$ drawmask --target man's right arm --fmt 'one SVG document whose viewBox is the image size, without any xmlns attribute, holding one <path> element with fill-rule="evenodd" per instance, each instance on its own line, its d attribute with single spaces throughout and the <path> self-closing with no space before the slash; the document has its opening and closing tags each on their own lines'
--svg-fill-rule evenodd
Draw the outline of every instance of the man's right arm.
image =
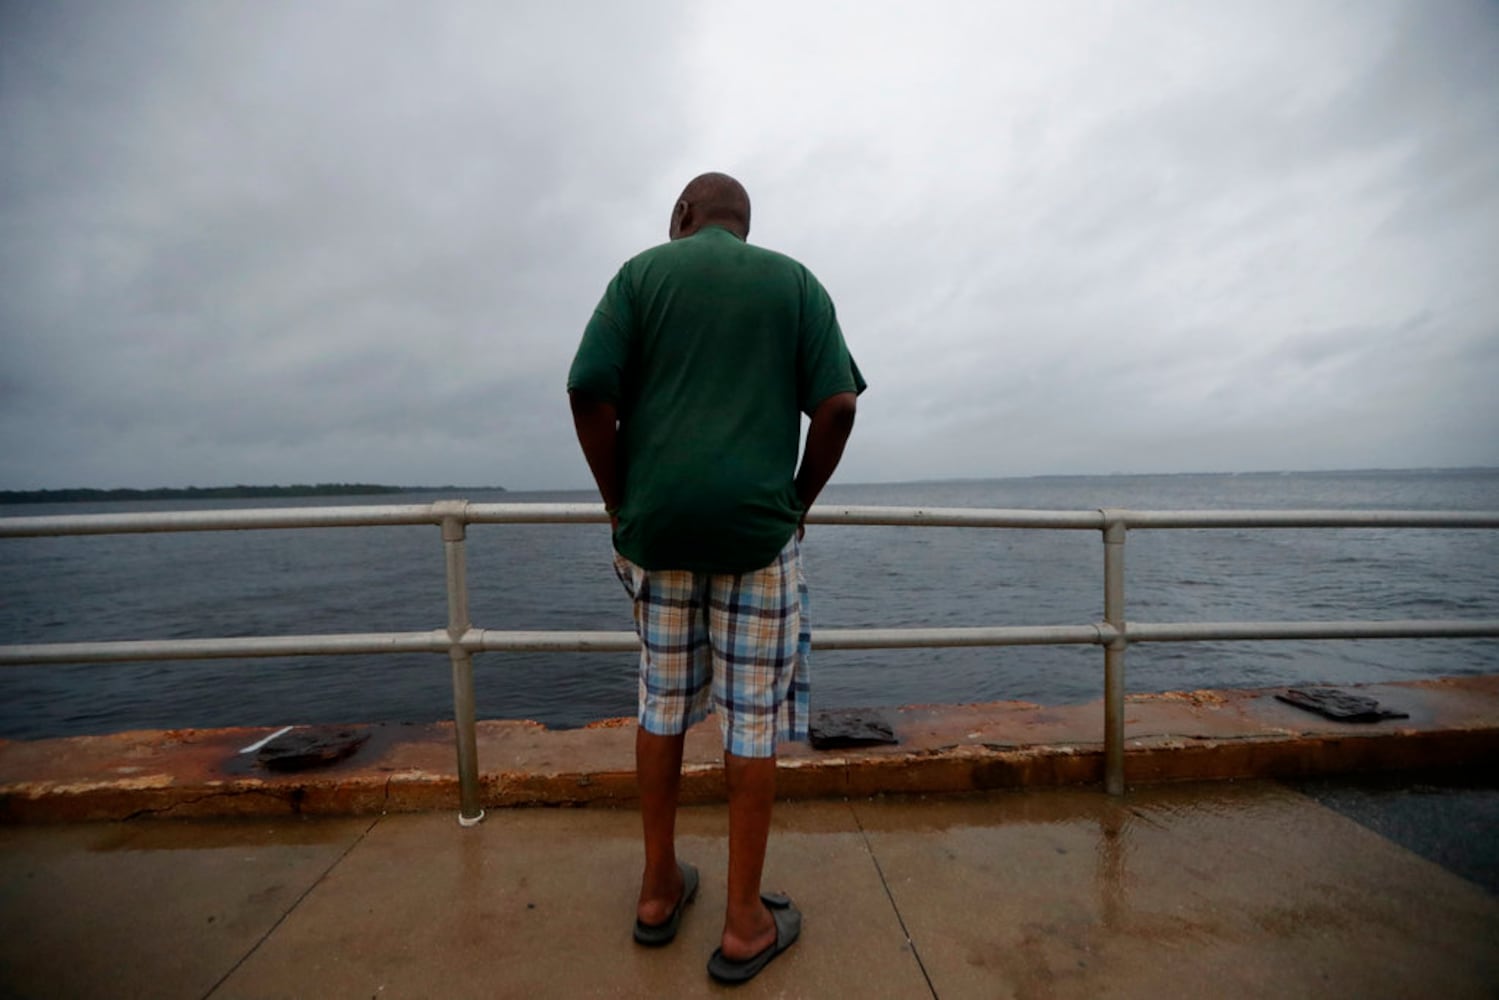
<svg viewBox="0 0 1499 1000">
<path fill-rule="evenodd" d="M 840 392 L 828 397 L 818 404 L 812 413 L 800 467 L 795 478 L 796 493 L 803 507 L 803 517 L 834 473 L 854 424 L 857 404 L 857 394 L 853 392 Z M 798 535 L 804 530 L 799 528 Z"/>
<path fill-rule="evenodd" d="M 617 408 L 614 404 L 597 400 L 579 391 L 570 391 L 569 398 L 577 437 L 585 458 L 595 480 L 606 509 L 611 512 L 611 524 L 617 525 L 616 513 L 622 501 L 622 485 L 619 481 L 618 436 Z"/>
</svg>

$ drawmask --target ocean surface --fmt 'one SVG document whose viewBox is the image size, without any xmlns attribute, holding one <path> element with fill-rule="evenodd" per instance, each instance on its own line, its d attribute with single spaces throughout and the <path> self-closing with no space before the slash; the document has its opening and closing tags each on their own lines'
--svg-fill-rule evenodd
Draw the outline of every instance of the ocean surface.
<svg viewBox="0 0 1499 1000">
<path fill-rule="evenodd" d="M 443 554 L 437 527 L 406 527 L 0 539 L 0 644 L 433 629 L 446 625 Z M 1499 530 L 1239 529 L 1130 532 L 1127 550 L 1127 616 L 1139 622 L 1499 617 Z M 0 738 L 24 738 L 156 728 L 439 720 L 452 717 L 450 669 L 445 655 L 407 655 L 94 664 L 0 669 Z M 1102 618 L 1102 543 L 1097 531 L 812 526 L 803 545 L 816 627 L 1087 624 Z M 1499 510 L 1499 470 L 1475 471 L 1065 477 L 828 487 L 827 503 L 1054 509 L 1313 508 Z M 813 709 L 1019 699 L 1052 704 L 1094 700 L 1102 695 L 1102 651 L 1083 646 L 816 653 L 813 662 Z M 1127 654 L 1126 683 L 1129 692 L 1378 681 L 1499 671 L 1499 639 L 1141 644 Z M 630 629 L 629 604 L 611 570 L 608 532 L 603 525 L 475 525 L 467 533 L 471 618 L 476 627 L 499 629 Z M 635 658 L 628 654 L 485 654 L 474 659 L 480 718 L 530 718 L 561 728 L 635 712 Z M 29 505 L 4 508 L 4 516 L 152 510 L 427 502 L 439 493 L 383 497 Z M 467 494 L 474 501 L 593 502 L 590 492 Z"/>
</svg>

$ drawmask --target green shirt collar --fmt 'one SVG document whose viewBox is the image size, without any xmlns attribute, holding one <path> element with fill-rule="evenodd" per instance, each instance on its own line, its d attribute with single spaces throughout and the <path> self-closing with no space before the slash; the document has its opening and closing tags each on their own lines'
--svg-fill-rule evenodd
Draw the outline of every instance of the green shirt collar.
<svg viewBox="0 0 1499 1000">
<path fill-rule="evenodd" d="M 716 230 L 725 235 L 737 241 L 744 242 L 738 235 L 727 229 L 724 225 L 716 223 L 707 223 L 697 230 L 689 239 L 702 235 L 712 230 Z"/>
</svg>

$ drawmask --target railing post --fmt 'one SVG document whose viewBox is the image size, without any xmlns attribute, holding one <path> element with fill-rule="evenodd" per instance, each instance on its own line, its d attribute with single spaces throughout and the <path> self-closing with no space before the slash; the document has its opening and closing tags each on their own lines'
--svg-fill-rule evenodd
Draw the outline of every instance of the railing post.
<svg viewBox="0 0 1499 1000">
<path fill-rule="evenodd" d="M 1104 619 L 1114 629 L 1114 636 L 1105 646 L 1105 709 L 1104 732 L 1105 754 L 1105 788 L 1108 795 L 1121 796 L 1124 792 L 1124 671 L 1127 640 L 1125 632 L 1125 544 L 1127 528 L 1123 510 L 1103 509 L 1104 523 Z"/>
<path fill-rule="evenodd" d="M 452 670 L 455 733 L 460 791 L 459 824 L 465 827 L 477 825 L 485 816 L 479 802 L 475 696 L 471 652 L 461 643 L 470 626 L 466 581 L 466 556 L 465 545 L 467 501 L 438 501 L 433 508 L 442 515 L 441 528 L 445 554 L 449 648 Z"/>
</svg>

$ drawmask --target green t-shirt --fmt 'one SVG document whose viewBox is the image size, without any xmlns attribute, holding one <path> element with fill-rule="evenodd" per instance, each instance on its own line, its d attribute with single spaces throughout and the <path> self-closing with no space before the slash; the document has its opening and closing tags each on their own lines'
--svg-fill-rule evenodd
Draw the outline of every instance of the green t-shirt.
<svg viewBox="0 0 1499 1000">
<path fill-rule="evenodd" d="M 839 392 L 862 392 L 866 384 L 847 349 L 829 296 L 808 269 L 785 255 L 747 244 L 725 229 L 710 225 L 689 237 L 654 247 L 627 261 L 611 281 L 586 328 L 568 376 L 568 389 L 618 407 L 623 495 L 614 542 L 619 552 L 643 568 L 728 573 L 747 572 L 769 565 L 791 537 L 803 512 L 794 489 L 802 413 L 810 414 L 820 402 Z"/>
</svg>

